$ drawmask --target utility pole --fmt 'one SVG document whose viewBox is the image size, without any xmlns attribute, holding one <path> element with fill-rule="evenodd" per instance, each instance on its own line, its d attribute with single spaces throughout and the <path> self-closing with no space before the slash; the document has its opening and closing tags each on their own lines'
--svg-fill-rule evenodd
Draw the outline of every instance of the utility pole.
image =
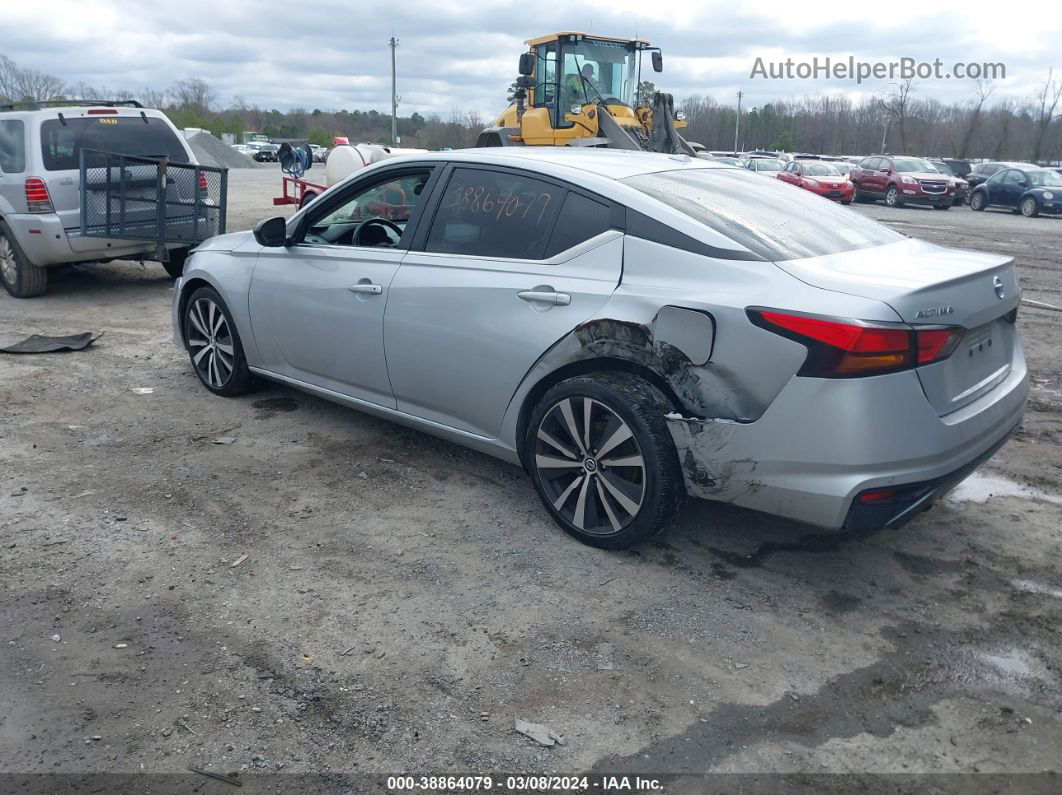
<svg viewBox="0 0 1062 795">
<path fill-rule="evenodd" d="M 396 147 L 399 142 L 397 131 L 397 104 L 396 81 L 396 51 L 398 44 L 398 40 L 392 36 L 389 42 L 389 46 L 391 50 L 392 84 L 392 131 L 392 145 Z"/>
<path fill-rule="evenodd" d="M 737 112 L 735 126 L 734 146 L 733 150 L 735 153 L 738 151 L 739 135 L 740 124 L 741 102 L 744 93 L 740 90 L 737 93 L 738 104 L 737 105 Z"/>
<path fill-rule="evenodd" d="M 889 125 L 889 121 L 887 117 L 884 122 L 882 140 L 881 142 L 880 153 L 884 155 L 886 148 L 886 142 Z"/>
</svg>

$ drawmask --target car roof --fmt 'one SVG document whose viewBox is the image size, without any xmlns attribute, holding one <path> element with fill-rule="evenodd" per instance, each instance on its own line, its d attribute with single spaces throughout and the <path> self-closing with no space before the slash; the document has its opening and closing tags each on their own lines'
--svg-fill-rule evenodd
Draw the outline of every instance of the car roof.
<svg viewBox="0 0 1062 795">
<path fill-rule="evenodd" d="M 544 167 L 543 171 L 574 169 L 612 180 L 620 180 L 638 175 L 665 171 L 687 169 L 734 168 L 728 165 L 683 155 L 668 155 L 650 152 L 582 147 L 491 147 L 441 152 L 428 152 L 408 155 L 383 161 L 387 163 L 412 162 L 422 160 L 506 165 L 512 167 Z"/>
</svg>

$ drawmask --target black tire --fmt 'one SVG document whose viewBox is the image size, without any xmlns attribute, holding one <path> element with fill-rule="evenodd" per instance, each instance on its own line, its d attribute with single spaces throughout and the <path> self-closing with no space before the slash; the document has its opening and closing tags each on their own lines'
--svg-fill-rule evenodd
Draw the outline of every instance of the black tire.
<svg viewBox="0 0 1062 795">
<path fill-rule="evenodd" d="M 1027 196 L 1020 204 L 1020 211 L 1023 216 L 1031 218 L 1039 215 L 1040 209 L 1037 200 L 1031 196 Z"/>
<path fill-rule="evenodd" d="M 189 254 L 190 249 L 184 248 L 179 249 L 174 249 L 169 251 L 169 257 L 168 261 L 161 263 L 171 279 L 176 279 L 182 276 L 185 263 Z"/>
<path fill-rule="evenodd" d="M 533 483 L 547 511 L 565 532 L 587 545 L 610 550 L 626 549 L 652 537 L 672 519 L 687 497 L 675 446 L 666 425 L 665 415 L 672 407 L 665 397 L 651 385 L 631 375 L 603 372 L 574 377 L 553 386 L 540 399 L 531 414 L 525 438 L 526 458 Z M 573 436 L 564 415 L 565 401 L 576 431 Z M 586 401 L 590 401 L 590 423 L 585 422 Z M 608 442 L 622 435 L 624 440 L 612 446 Z M 586 457 L 582 455 L 588 439 L 590 444 Z M 551 461 L 560 466 L 542 466 Z"/>
<path fill-rule="evenodd" d="M 318 194 L 313 192 L 308 191 L 303 193 L 302 197 L 300 199 L 298 207 L 300 210 L 306 206 L 317 198 Z"/>
<path fill-rule="evenodd" d="M 970 198 L 970 208 L 974 211 L 982 211 L 986 209 L 987 203 L 983 192 L 979 191 L 975 191 Z"/>
<path fill-rule="evenodd" d="M 0 281 L 9 294 L 17 298 L 29 298 L 39 296 L 47 290 L 48 280 L 48 273 L 46 269 L 35 266 L 29 261 L 9 227 L 0 220 Z"/>
<path fill-rule="evenodd" d="M 244 394 L 250 388 L 252 381 L 238 331 L 233 321 L 231 313 L 221 296 L 211 287 L 200 287 L 193 292 L 185 304 L 182 316 L 182 332 L 192 365 L 203 386 L 216 395 L 227 397 L 233 397 Z M 214 323 L 210 322 L 211 313 L 207 305 L 212 303 L 223 319 L 224 325 L 219 324 L 217 314 L 213 315 Z"/>
<path fill-rule="evenodd" d="M 890 207 L 898 208 L 903 207 L 903 202 L 899 195 L 899 191 L 895 185 L 890 185 L 887 189 L 885 195 L 885 204 Z"/>
</svg>

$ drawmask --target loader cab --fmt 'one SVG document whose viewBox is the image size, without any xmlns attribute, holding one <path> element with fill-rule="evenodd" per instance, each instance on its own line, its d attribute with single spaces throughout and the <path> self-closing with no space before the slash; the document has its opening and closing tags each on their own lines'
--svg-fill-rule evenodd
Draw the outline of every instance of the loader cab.
<svg viewBox="0 0 1062 795">
<path fill-rule="evenodd" d="M 603 101 L 610 107 L 634 109 L 638 101 L 637 92 L 640 75 L 641 52 L 651 49 L 647 41 L 594 37 L 579 33 L 561 33 L 529 41 L 531 61 L 521 60 L 521 73 L 528 63 L 533 64 L 533 83 L 529 95 L 529 107 L 547 109 L 552 129 L 572 128 L 577 122 L 565 118 L 575 105 L 587 105 Z M 654 68 L 661 63 L 658 51 L 653 51 Z"/>
</svg>

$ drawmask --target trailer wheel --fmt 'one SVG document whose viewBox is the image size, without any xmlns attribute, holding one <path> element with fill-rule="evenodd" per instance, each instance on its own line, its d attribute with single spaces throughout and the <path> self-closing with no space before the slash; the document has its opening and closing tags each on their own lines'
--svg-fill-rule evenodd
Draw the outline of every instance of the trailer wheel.
<svg viewBox="0 0 1062 795">
<path fill-rule="evenodd" d="M 303 193 L 302 197 L 300 198 L 299 207 L 300 210 L 307 205 L 317 198 L 318 194 L 314 192 L 308 191 Z"/>
<path fill-rule="evenodd" d="M 189 253 L 189 249 L 184 248 L 174 249 L 169 251 L 169 257 L 168 261 L 161 263 L 171 279 L 176 279 L 182 276 L 185 263 Z"/>
</svg>

